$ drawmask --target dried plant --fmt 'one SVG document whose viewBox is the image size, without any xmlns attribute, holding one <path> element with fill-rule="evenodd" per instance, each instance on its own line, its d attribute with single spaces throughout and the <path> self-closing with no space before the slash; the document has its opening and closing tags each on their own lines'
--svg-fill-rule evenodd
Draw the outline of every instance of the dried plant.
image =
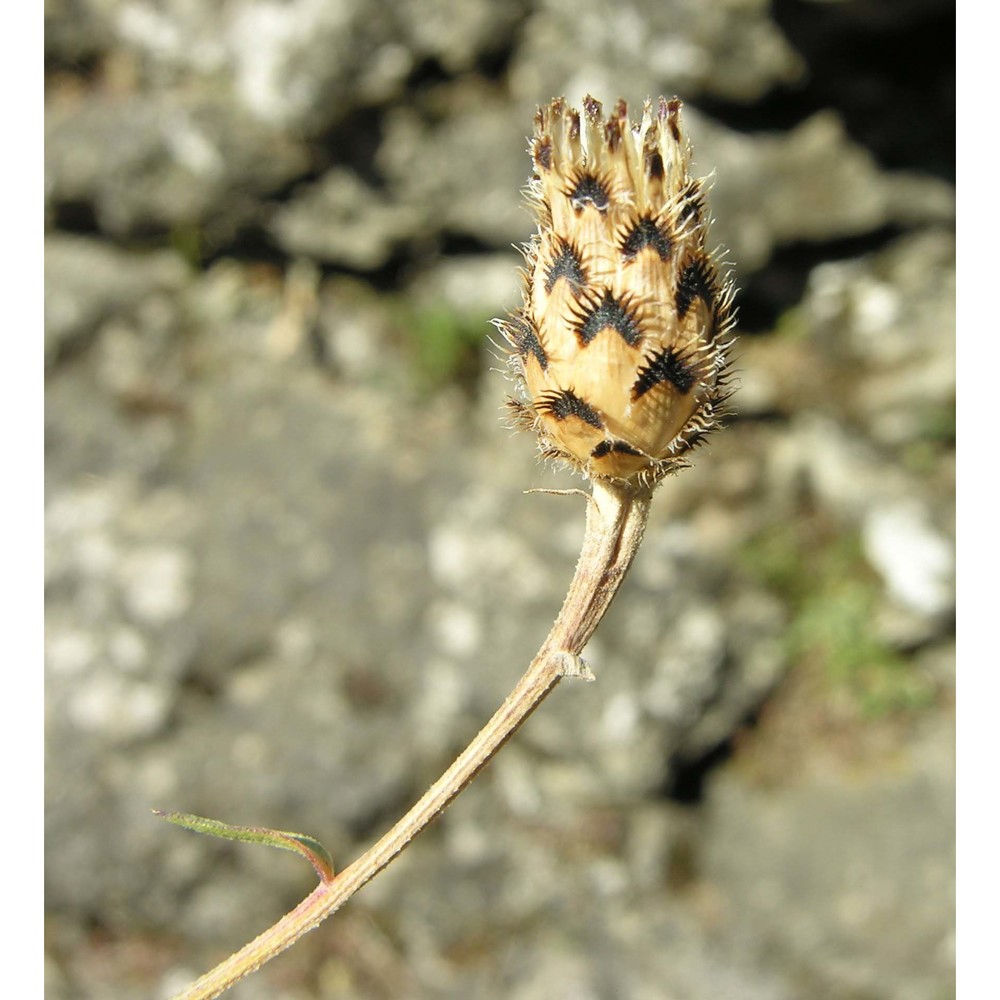
<svg viewBox="0 0 1000 1000">
<path fill-rule="evenodd" d="M 593 479 L 650 485 L 686 464 L 684 455 L 717 425 L 726 394 L 726 355 L 733 323 L 732 292 L 706 248 L 704 181 L 690 177 L 690 147 L 680 127 L 681 101 L 661 99 L 655 111 L 647 104 L 641 125 L 633 129 L 623 100 L 605 122 L 599 102 L 586 98 L 583 117 L 558 99 L 538 112 L 531 153 L 536 173 L 529 189 L 539 228 L 528 248 L 524 309 L 499 326 L 513 349 L 512 365 L 528 402 L 513 402 L 517 423 L 536 431 L 544 454 L 564 461 Z"/>
<path fill-rule="evenodd" d="M 688 454 L 719 422 L 727 396 L 727 356 L 734 326 L 733 287 L 706 246 L 708 226 L 704 180 L 690 176 L 691 151 L 682 126 L 680 100 L 647 102 L 641 123 L 631 124 L 623 100 L 605 120 L 600 103 L 588 96 L 582 114 L 559 98 L 538 111 L 530 150 L 535 172 L 528 188 L 539 228 L 527 247 L 523 307 L 497 325 L 510 347 L 509 366 L 521 397 L 510 402 L 515 423 L 536 433 L 542 455 L 569 465 L 591 481 L 588 503 L 584 544 L 565 602 L 541 649 L 500 709 L 443 775 L 380 841 L 338 874 L 322 845 L 304 835 L 236 827 L 179 813 L 165 818 L 198 831 L 299 851 L 311 861 L 321 881 L 311 895 L 269 929 L 178 996 L 189 999 L 215 997 L 319 924 L 396 857 L 464 788 L 563 677 L 591 677 L 580 655 L 620 586 L 641 542 L 653 491 L 663 478 L 688 464 Z"/>
</svg>

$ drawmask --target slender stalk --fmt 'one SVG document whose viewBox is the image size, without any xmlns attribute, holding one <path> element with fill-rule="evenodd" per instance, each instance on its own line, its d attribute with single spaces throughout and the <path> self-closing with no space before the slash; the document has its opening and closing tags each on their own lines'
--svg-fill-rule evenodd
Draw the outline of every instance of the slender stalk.
<svg viewBox="0 0 1000 1000">
<path fill-rule="evenodd" d="M 576 570 L 561 611 L 540 650 L 501 707 L 457 759 L 388 833 L 331 881 L 322 881 L 306 899 L 253 941 L 177 995 L 176 1000 L 205 1000 L 215 997 L 285 949 L 335 911 L 407 847 L 408 843 L 437 817 L 488 762 L 564 676 L 587 675 L 578 657 L 613 599 L 639 547 L 647 520 L 651 494 L 645 487 L 595 481 L 588 505 L 584 542 Z"/>
</svg>

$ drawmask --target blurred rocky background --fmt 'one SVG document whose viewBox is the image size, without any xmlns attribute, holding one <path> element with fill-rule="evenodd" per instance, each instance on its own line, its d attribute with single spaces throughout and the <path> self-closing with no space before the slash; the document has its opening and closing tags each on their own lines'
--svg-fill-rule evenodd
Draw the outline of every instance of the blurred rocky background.
<svg viewBox="0 0 1000 1000">
<path fill-rule="evenodd" d="M 953 995 L 954 11 L 944 0 L 512 0 L 46 0 L 47 711 L 47 995 L 53 999 L 167 996 L 261 930 L 312 888 L 312 872 L 292 855 L 204 839 L 156 821 L 153 806 L 315 834 L 344 865 L 388 827 L 486 720 L 520 674 L 557 611 L 583 531 L 581 501 L 521 491 L 575 483 L 535 463 L 533 442 L 497 421 L 506 391 L 488 323 L 518 301 L 517 251 L 533 226 L 521 202 L 533 108 L 552 97 L 682 95 L 701 173 L 717 172 L 711 204 L 740 287 L 739 414 L 657 498 L 648 538 L 627 585 L 587 652 L 597 683 L 565 683 L 440 821 L 339 915 L 231 994 L 244 1000 L 429 998 L 543 1000 L 941 1000 Z"/>
</svg>

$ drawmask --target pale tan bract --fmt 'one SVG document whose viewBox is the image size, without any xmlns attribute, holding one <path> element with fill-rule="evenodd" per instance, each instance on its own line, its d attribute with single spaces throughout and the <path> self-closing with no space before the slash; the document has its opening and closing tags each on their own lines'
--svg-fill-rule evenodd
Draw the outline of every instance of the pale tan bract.
<svg viewBox="0 0 1000 1000">
<path fill-rule="evenodd" d="M 691 151 L 682 127 L 680 99 L 646 102 L 641 123 L 630 123 L 624 100 L 604 120 L 600 103 L 587 96 L 581 113 L 558 98 L 538 111 L 530 150 L 535 172 L 528 189 L 539 230 L 525 249 L 527 264 L 523 309 L 497 324 L 511 347 L 510 366 L 522 388 L 521 400 L 512 401 L 518 425 L 536 431 L 544 455 L 562 460 L 593 479 L 638 480 L 650 484 L 687 463 L 683 456 L 719 423 L 729 391 L 726 385 L 727 359 L 734 323 L 733 288 L 706 247 L 708 227 L 704 180 L 690 175 Z"/>
</svg>

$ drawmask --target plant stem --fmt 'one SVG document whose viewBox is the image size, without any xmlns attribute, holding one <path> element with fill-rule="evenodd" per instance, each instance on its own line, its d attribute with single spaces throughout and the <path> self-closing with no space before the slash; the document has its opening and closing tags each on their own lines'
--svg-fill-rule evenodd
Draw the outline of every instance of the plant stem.
<svg viewBox="0 0 1000 1000">
<path fill-rule="evenodd" d="M 205 1000 L 215 997 L 285 949 L 335 911 L 407 847 L 411 840 L 436 818 L 488 762 L 564 676 L 588 676 L 579 657 L 618 590 L 642 540 L 652 493 L 644 487 L 595 480 L 588 505 L 584 542 L 576 570 L 561 611 L 541 649 L 501 707 L 456 760 L 407 813 L 378 842 L 329 882 L 323 882 L 301 903 L 253 941 L 177 995 L 176 1000 Z"/>
</svg>

